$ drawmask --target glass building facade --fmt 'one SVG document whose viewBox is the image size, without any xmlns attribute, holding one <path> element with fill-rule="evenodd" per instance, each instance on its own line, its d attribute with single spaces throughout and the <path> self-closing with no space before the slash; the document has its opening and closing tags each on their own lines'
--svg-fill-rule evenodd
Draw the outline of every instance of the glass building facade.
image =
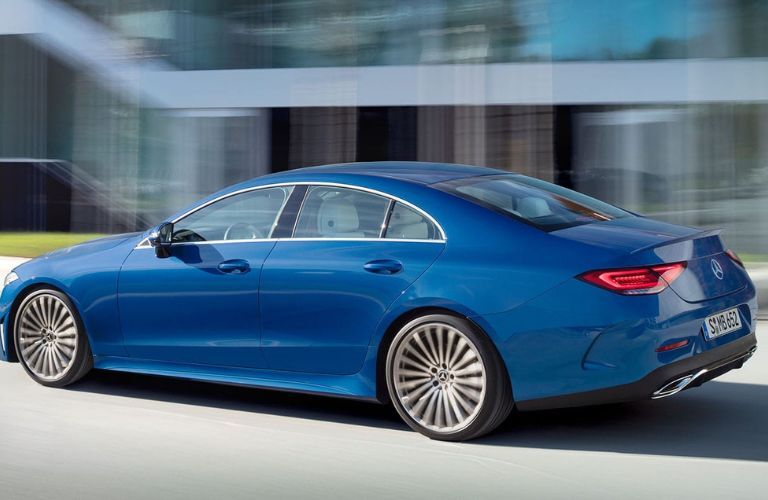
<svg viewBox="0 0 768 500">
<path fill-rule="evenodd" d="M 308 67 L 336 67 L 415 64 L 500 63 L 534 61 L 636 60 L 682 58 L 768 57 L 767 4 L 760 0 L 455 0 L 264 0 L 67 0 L 68 4 L 113 29 L 129 42 L 137 56 L 162 59 L 182 70 Z"/>
<path fill-rule="evenodd" d="M 724 240 L 760 272 L 762 262 L 768 262 L 768 2 L 757 0 L 353 0 L 334 1 L 304 0 L 9 0 L 0 11 L 0 165 L 50 159 L 70 173 L 83 193 L 99 193 L 100 211 L 90 203 L 72 203 L 70 231 L 118 232 L 146 227 L 193 200 L 229 184 L 274 171 L 334 162 L 388 160 L 445 161 L 484 165 L 522 173 L 568 186 L 649 216 L 686 225 L 724 228 Z M 760 288 L 768 293 L 768 273 Z"/>
</svg>

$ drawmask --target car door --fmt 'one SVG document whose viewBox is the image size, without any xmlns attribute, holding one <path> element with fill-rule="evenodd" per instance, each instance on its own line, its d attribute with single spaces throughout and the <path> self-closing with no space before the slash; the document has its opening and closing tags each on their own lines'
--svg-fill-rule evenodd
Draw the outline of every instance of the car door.
<svg viewBox="0 0 768 500">
<path fill-rule="evenodd" d="M 258 368 L 264 365 L 260 352 L 259 303 L 258 289 L 262 264 L 276 243 L 273 234 L 278 218 L 293 188 L 284 186 L 257 189 L 228 196 L 206 205 L 174 222 L 170 256 L 159 259 L 151 247 L 142 244 L 130 254 L 121 269 L 118 290 L 121 322 L 126 350 L 132 357 L 170 362 Z"/>
<path fill-rule="evenodd" d="M 261 283 L 262 348 L 268 367 L 277 370 L 331 374 L 352 374 L 360 370 L 367 352 L 371 336 L 389 306 L 433 263 L 444 248 L 444 236 L 436 223 L 415 208 L 382 195 L 348 187 L 324 185 L 309 187 L 296 223 L 293 238 L 279 240 L 264 264 Z"/>
</svg>

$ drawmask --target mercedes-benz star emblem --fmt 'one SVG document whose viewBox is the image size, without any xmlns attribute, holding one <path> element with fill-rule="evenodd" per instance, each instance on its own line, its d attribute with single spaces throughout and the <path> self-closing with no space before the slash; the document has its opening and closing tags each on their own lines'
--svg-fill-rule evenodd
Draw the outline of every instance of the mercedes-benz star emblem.
<svg viewBox="0 0 768 500">
<path fill-rule="evenodd" d="M 713 273 L 715 277 L 721 280 L 722 280 L 724 276 L 724 272 L 722 267 L 720 263 L 715 259 L 711 259 L 711 266 Z"/>
</svg>

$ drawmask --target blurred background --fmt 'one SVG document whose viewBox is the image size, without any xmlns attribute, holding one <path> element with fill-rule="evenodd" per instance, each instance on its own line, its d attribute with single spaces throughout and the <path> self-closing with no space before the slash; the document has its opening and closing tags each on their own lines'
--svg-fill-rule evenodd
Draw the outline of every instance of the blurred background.
<svg viewBox="0 0 768 500">
<path fill-rule="evenodd" d="M 564 185 L 658 219 L 693 226 L 723 228 L 724 241 L 745 259 L 764 296 L 768 295 L 768 2 L 760 0 L 241 0 L 0 0 L 0 232 L 0 254 L 30 256 L 48 246 L 90 235 L 145 229 L 193 200 L 232 183 L 274 171 L 335 162 L 383 160 L 413 160 L 469 163 L 519 172 Z"/>
</svg>

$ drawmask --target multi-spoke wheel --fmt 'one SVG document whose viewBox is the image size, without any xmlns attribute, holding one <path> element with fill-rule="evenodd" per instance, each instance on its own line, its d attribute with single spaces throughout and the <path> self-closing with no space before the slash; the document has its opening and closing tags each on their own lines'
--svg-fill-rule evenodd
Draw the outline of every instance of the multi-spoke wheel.
<svg viewBox="0 0 768 500">
<path fill-rule="evenodd" d="M 32 378 L 43 385 L 59 387 L 70 384 L 82 377 L 92 367 L 92 357 L 82 324 L 72 303 L 67 296 L 55 290 L 43 289 L 32 293 L 25 298 L 18 309 L 14 326 L 17 354 L 21 363 Z"/>
<path fill-rule="evenodd" d="M 387 383 L 390 396 L 403 419 L 414 429 L 432 438 L 457 441 L 474 438 L 491 431 L 505 420 L 512 408 L 512 399 L 510 383 L 501 359 L 487 338 L 466 320 L 446 315 L 430 315 L 415 320 L 404 326 L 392 341 L 387 358 Z"/>
</svg>

